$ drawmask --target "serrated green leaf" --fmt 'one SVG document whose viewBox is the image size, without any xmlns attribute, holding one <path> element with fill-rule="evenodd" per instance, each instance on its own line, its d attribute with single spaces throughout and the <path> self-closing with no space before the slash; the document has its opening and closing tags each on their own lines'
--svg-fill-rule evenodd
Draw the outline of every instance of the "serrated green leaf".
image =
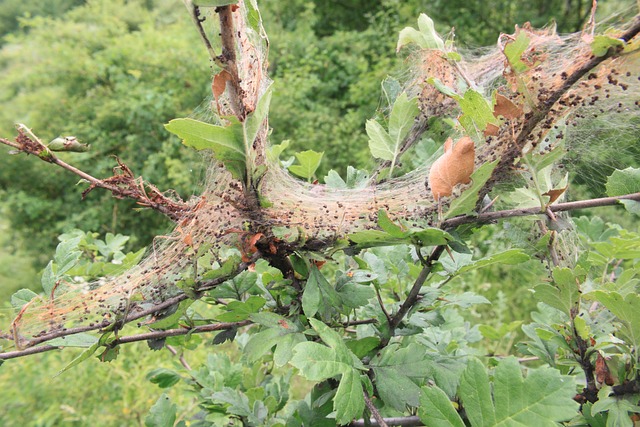
<svg viewBox="0 0 640 427">
<path fill-rule="evenodd" d="M 510 249 L 503 252 L 498 253 L 488 257 L 482 258 L 471 263 L 463 266 L 457 270 L 454 274 L 463 274 L 478 269 L 497 264 L 514 265 L 527 261 L 531 258 L 520 249 Z"/>
<path fill-rule="evenodd" d="M 347 177 L 346 182 L 335 170 L 330 170 L 324 178 L 325 184 L 330 187 L 340 189 L 361 189 L 367 186 L 369 179 L 369 175 L 367 171 L 357 169 L 351 166 L 347 166 Z"/>
<path fill-rule="evenodd" d="M 237 301 L 230 301 L 225 308 L 226 312 L 216 317 L 218 321 L 227 322 L 235 322 L 247 319 L 250 315 L 259 311 L 263 307 L 267 300 L 259 296 L 252 295 L 245 302 Z"/>
<path fill-rule="evenodd" d="M 267 150 L 267 159 L 271 162 L 277 164 L 281 154 L 290 144 L 290 140 L 284 140 L 281 144 L 269 146 Z"/>
<path fill-rule="evenodd" d="M 475 209 L 476 204 L 478 200 L 478 195 L 480 190 L 491 176 L 500 159 L 497 159 L 492 162 L 483 164 L 471 175 L 472 185 L 468 188 L 457 198 L 452 202 L 449 209 L 445 215 L 445 219 L 451 218 L 457 216 L 471 214 Z"/>
<path fill-rule="evenodd" d="M 444 245 L 454 240 L 453 236 L 445 231 L 438 228 L 433 227 L 429 227 L 424 229 L 412 232 L 410 236 L 413 242 L 420 246 L 433 246 Z"/>
<path fill-rule="evenodd" d="M 608 179 L 606 184 L 607 194 L 610 196 L 617 196 L 639 192 L 640 192 L 640 168 L 634 168 L 630 167 L 623 170 L 615 170 Z"/>
<path fill-rule="evenodd" d="M 370 365 L 374 371 L 375 375 L 377 388 L 384 402 L 399 411 L 403 411 L 407 405 L 416 407 L 419 403 L 420 388 L 410 378 L 422 379 L 429 374 L 430 368 L 425 362 L 426 348 L 416 344 L 411 344 L 407 347 L 398 349 L 394 346 L 387 346 L 380 355 L 372 360 Z"/>
<path fill-rule="evenodd" d="M 38 297 L 39 295 L 29 289 L 24 288 L 17 291 L 11 297 L 11 305 L 17 309 L 21 309 L 24 305 L 28 303 L 34 298 Z"/>
<path fill-rule="evenodd" d="M 360 380 L 360 376 L 357 370 L 350 369 L 342 375 L 334 400 L 334 408 L 336 412 L 336 422 L 341 425 L 349 423 L 352 419 L 361 417 L 365 406 L 362 384 Z"/>
<path fill-rule="evenodd" d="M 504 52 L 511 67 L 517 73 L 525 72 L 530 67 L 522 59 L 522 55 L 527 49 L 531 40 L 524 31 L 519 30 L 516 39 L 507 43 L 504 48 Z"/>
<path fill-rule="evenodd" d="M 346 341 L 346 345 L 360 360 L 365 356 L 371 351 L 377 348 L 380 343 L 380 338 L 372 336 L 371 337 L 367 337 L 356 340 Z"/>
<path fill-rule="evenodd" d="M 48 345 L 59 347 L 72 347 L 89 348 L 94 345 L 99 341 L 99 337 L 85 333 L 76 334 L 62 337 L 47 341 Z"/>
<path fill-rule="evenodd" d="M 623 296 L 616 292 L 608 292 L 599 290 L 594 293 L 596 300 L 603 304 L 604 306 L 623 322 L 624 326 L 622 331 L 630 340 L 637 350 L 640 343 L 640 295 L 634 293 L 630 293 L 623 297 Z"/>
<path fill-rule="evenodd" d="M 385 210 L 380 209 L 378 212 L 378 224 L 383 231 L 396 238 L 402 238 L 406 236 L 407 232 L 403 230 L 400 226 L 396 225 L 389 217 Z"/>
<path fill-rule="evenodd" d="M 312 150 L 295 153 L 295 155 L 299 163 L 289 167 L 290 172 L 302 178 L 309 180 L 313 177 L 315 172 L 319 166 L 324 153 L 322 152 L 316 152 Z"/>
<path fill-rule="evenodd" d="M 541 301 L 563 312 L 568 315 L 578 307 L 580 298 L 580 289 L 579 285 L 576 281 L 577 279 L 571 269 L 556 267 L 553 271 L 553 275 L 555 286 L 545 284 L 539 285 L 534 288 L 536 298 Z"/>
<path fill-rule="evenodd" d="M 73 359 L 73 360 L 54 375 L 56 377 L 75 366 L 76 366 L 93 355 L 102 344 L 100 340 L 95 343 L 90 347 L 83 351 L 80 355 Z"/>
<path fill-rule="evenodd" d="M 146 375 L 146 379 L 152 383 L 157 385 L 161 388 L 168 388 L 174 385 L 180 381 L 181 377 L 179 374 L 172 370 L 164 368 L 158 368 L 151 371 Z"/>
<path fill-rule="evenodd" d="M 464 423 L 459 415 L 456 411 L 452 403 L 444 392 L 436 386 L 431 387 L 423 387 L 420 397 L 420 406 L 418 409 L 418 415 L 421 421 L 428 427 L 465 427 Z"/>
<path fill-rule="evenodd" d="M 616 49 L 625 45 L 625 43 L 623 40 L 611 37 L 604 35 L 598 35 L 594 37 L 591 46 L 592 52 L 594 56 L 599 57 L 606 55 L 610 48 Z"/>
<path fill-rule="evenodd" d="M 242 126 L 237 120 L 233 121 L 230 125 L 225 127 L 213 125 L 188 118 L 171 120 L 165 127 L 169 132 L 173 133 L 183 140 L 184 145 L 200 150 L 208 149 L 212 150 L 215 158 L 223 163 L 236 179 L 242 179 L 246 173 L 246 156 L 242 134 L 243 130 Z"/>
<path fill-rule="evenodd" d="M 569 420 L 576 415 L 579 405 L 572 399 L 575 395 L 575 381 L 573 377 L 561 376 L 558 371 L 550 368 L 541 368 L 530 370 L 526 378 L 523 378 L 519 363 L 513 356 L 499 362 L 494 374 L 494 398 L 496 426 L 534 425 L 542 427 L 548 426 L 553 427 L 557 426 L 557 422 Z M 461 397 L 464 403 L 465 397 L 462 393 Z"/>
<path fill-rule="evenodd" d="M 282 335 L 280 331 L 276 328 L 267 328 L 251 336 L 244 348 L 244 352 L 249 362 L 251 363 L 255 362 L 275 346 Z"/>
<path fill-rule="evenodd" d="M 392 161 L 394 157 L 393 142 L 392 138 L 382 126 L 376 121 L 372 119 L 366 121 L 365 129 L 369 139 L 369 148 L 373 156 L 383 160 Z"/>
<path fill-rule="evenodd" d="M 53 270 L 54 269 L 54 265 L 53 261 L 49 261 L 43 272 L 41 279 L 41 284 L 45 294 L 49 299 L 56 283 L 57 277 Z"/>
<path fill-rule="evenodd" d="M 169 398 L 166 394 L 162 394 L 160 397 L 152 407 L 145 419 L 145 427 L 173 427 L 176 420 L 177 408 L 176 404 L 172 404 Z"/>
<path fill-rule="evenodd" d="M 289 363 L 300 370 L 301 375 L 312 381 L 321 381 L 325 379 L 334 377 L 352 369 L 352 365 L 347 361 L 337 359 L 336 351 L 326 346 L 312 342 L 303 342 L 295 346 L 294 351 L 294 355 Z"/>
<path fill-rule="evenodd" d="M 464 96 L 455 98 L 458 102 L 461 108 L 463 114 L 459 117 L 459 121 L 468 135 L 482 134 L 489 124 L 498 126 L 500 122 L 493 113 L 493 106 L 491 101 L 486 99 L 478 92 L 472 89 L 468 89 L 464 94 Z"/>
<path fill-rule="evenodd" d="M 276 366 L 281 367 L 285 365 L 290 361 L 293 356 L 293 351 L 296 346 L 300 343 L 307 341 L 305 335 L 301 333 L 288 333 L 278 340 L 273 355 L 273 359 Z"/>
<path fill-rule="evenodd" d="M 423 13 L 418 17 L 418 26 L 419 30 L 409 27 L 404 28 L 400 31 L 399 38 L 396 49 L 398 51 L 404 46 L 413 43 L 417 44 L 421 49 L 435 49 L 444 50 L 444 42 L 436 32 L 433 21 L 429 16 Z"/>
<path fill-rule="evenodd" d="M 496 425 L 496 419 L 492 400 L 491 399 L 491 390 L 488 375 L 484 366 L 478 359 L 470 359 L 461 379 L 459 390 L 460 395 L 465 397 L 463 401 L 469 420 L 474 427 L 479 426 L 492 426 Z"/>
<path fill-rule="evenodd" d="M 336 290 L 327 280 L 318 269 L 315 265 L 312 265 L 309 271 L 309 276 L 306 283 L 302 298 L 303 311 L 307 317 L 313 317 L 316 313 L 320 314 L 322 318 L 328 320 L 333 312 L 342 305 L 341 298 Z"/>
<path fill-rule="evenodd" d="M 181 317 L 186 313 L 188 308 L 193 304 L 194 300 L 188 298 L 187 300 L 180 302 L 173 313 L 169 314 L 165 317 L 160 316 L 156 316 L 156 321 L 148 325 L 148 327 L 154 330 L 158 330 L 167 329 L 172 327 L 176 325 Z"/>
</svg>

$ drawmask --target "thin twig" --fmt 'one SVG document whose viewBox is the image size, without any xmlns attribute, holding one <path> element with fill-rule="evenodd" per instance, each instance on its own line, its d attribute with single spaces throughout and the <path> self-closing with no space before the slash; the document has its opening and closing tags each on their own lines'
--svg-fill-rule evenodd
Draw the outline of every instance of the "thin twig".
<svg viewBox="0 0 640 427">
<path fill-rule="evenodd" d="M 389 325 L 391 325 L 392 320 L 388 312 L 385 307 L 381 297 L 380 291 L 378 286 L 374 286 L 374 287 L 379 304 L 382 311 L 386 318 Z"/>
<path fill-rule="evenodd" d="M 434 248 L 434 249 L 424 265 L 408 295 L 396 314 L 392 318 L 390 324 L 390 332 L 389 336 L 393 336 L 394 330 L 400 323 L 408 312 L 416 303 L 418 301 L 419 293 L 427 278 L 431 272 L 434 263 L 439 259 L 440 255 L 444 252 L 446 245 L 441 245 Z M 380 343 L 385 345 L 388 343 L 386 342 Z"/>
<path fill-rule="evenodd" d="M 108 343 L 109 347 L 114 347 L 118 345 L 142 341 L 153 340 L 176 336 L 198 333 L 202 333 L 233 329 L 249 325 L 253 322 L 246 320 L 241 322 L 223 323 L 209 324 L 197 326 L 190 328 L 178 328 L 166 330 L 161 330 L 135 335 L 116 338 Z M 0 353 L 0 360 L 6 360 L 15 358 L 65 348 L 61 346 L 57 346 L 43 345 L 45 346 L 35 347 L 24 350 Z"/>
<path fill-rule="evenodd" d="M 383 427 L 388 427 L 388 425 L 383 418 L 371 400 L 369 395 L 366 390 L 363 389 L 364 400 L 366 406 L 371 413 L 378 426 Z"/>
<path fill-rule="evenodd" d="M 175 356 L 178 356 L 180 362 L 182 366 L 186 369 L 190 371 L 192 369 L 184 357 L 184 354 L 179 354 L 177 350 L 172 346 L 167 344 L 165 344 L 165 348 Z"/>
<path fill-rule="evenodd" d="M 450 228 L 465 224 L 474 223 L 480 224 L 506 218 L 535 215 L 544 215 L 548 214 L 539 207 L 534 207 L 530 208 L 523 208 L 483 213 L 475 216 L 471 215 L 462 216 L 453 218 L 443 221 L 442 228 Z M 555 212 L 560 212 L 598 207 L 609 206 L 618 204 L 622 200 L 629 200 L 640 201 L 640 193 L 634 193 L 620 196 L 591 199 L 571 202 L 560 203 L 548 206 L 548 210 Z"/>
</svg>

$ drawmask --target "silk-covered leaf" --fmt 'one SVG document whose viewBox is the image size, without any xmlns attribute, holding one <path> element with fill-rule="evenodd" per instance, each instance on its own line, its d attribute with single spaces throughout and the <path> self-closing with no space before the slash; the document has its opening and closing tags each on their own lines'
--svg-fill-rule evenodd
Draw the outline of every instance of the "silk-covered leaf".
<svg viewBox="0 0 640 427">
<path fill-rule="evenodd" d="M 424 49 L 438 49 L 444 51 L 444 42 L 441 37 L 436 33 L 433 21 L 429 16 L 423 13 L 418 17 L 418 30 L 411 27 L 406 27 L 400 31 L 399 37 L 396 49 L 398 51 L 404 46 L 413 43 Z"/>
<path fill-rule="evenodd" d="M 574 310 L 578 309 L 581 294 L 578 277 L 568 268 L 555 267 L 552 273 L 554 281 L 554 285 L 543 284 L 539 285 L 534 288 L 535 295 L 537 299 L 563 312 L 568 315 Z"/>
<path fill-rule="evenodd" d="M 513 70 L 517 73 L 525 72 L 531 66 L 525 62 L 522 57 L 527 48 L 529 47 L 530 39 L 525 31 L 520 30 L 514 40 L 508 42 L 504 47 L 504 53 Z"/>
<path fill-rule="evenodd" d="M 464 190 L 461 195 L 454 200 L 452 202 L 449 209 L 445 215 L 445 219 L 461 215 L 473 214 L 478 200 L 479 191 L 488 180 L 499 161 L 497 158 L 495 161 L 484 164 L 477 169 L 471 176 L 472 183 L 470 187 Z"/>
<path fill-rule="evenodd" d="M 294 154 L 299 163 L 289 166 L 289 171 L 299 177 L 309 180 L 314 176 L 315 172 L 319 166 L 324 153 L 322 152 L 316 152 L 312 150 L 302 151 Z"/>
</svg>

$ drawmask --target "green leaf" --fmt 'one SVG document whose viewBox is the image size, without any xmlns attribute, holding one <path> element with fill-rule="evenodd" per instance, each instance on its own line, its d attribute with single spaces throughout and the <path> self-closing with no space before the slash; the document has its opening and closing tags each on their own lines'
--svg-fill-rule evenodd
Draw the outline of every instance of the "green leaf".
<svg viewBox="0 0 640 427">
<path fill-rule="evenodd" d="M 213 125 L 188 118 L 171 120 L 165 127 L 169 132 L 173 133 L 182 139 L 184 145 L 200 150 L 208 149 L 212 150 L 215 158 L 223 163 L 229 172 L 237 179 L 242 179 L 246 173 L 246 156 L 243 139 L 241 135 L 243 130 L 241 124 L 236 120 L 232 120 L 230 125 L 225 127 Z"/>
<path fill-rule="evenodd" d="M 575 310 L 578 307 L 581 293 L 576 277 L 570 269 L 556 267 L 553 271 L 553 275 L 555 286 L 545 284 L 539 285 L 534 288 L 535 295 L 537 299 L 563 312 L 568 315 L 571 315 L 571 310 Z"/>
<path fill-rule="evenodd" d="M 63 337 L 57 338 L 47 341 L 48 345 L 59 347 L 72 347 L 89 348 L 94 345 L 99 341 L 99 337 L 85 333 L 76 334 Z"/>
<path fill-rule="evenodd" d="M 160 397 L 152 407 L 145 419 L 145 427 L 173 427 L 176 420 L 177 408 L 175 404 L 172 404 L 169 398 L 166 394 L 162 394 Z"/>
<path fill-rule="evenodd" d="M 404 411 L 407 405 L 417 407 L 419 403 L 420 388 L 410 378 L 422 379 L 430 373 L 429 367 L 425 362 L 426 349 L 418 344 L 412 344 L 398 350 L 396 346 L 388 346 L 375 358 L 370 362 L 375 374 L 377 388 L 383 401 L 398 411 Z"/>
<path fill-rule="evenodd" d="M 428 427 L 465 427 L 464 423 L 447 396 L 442 390 L 435 386 L 431 387 L 424 387 L 420 396 L 420 406 L 418 409 L 418 415 L 421 421 Z"/>
<path fill-rule="evenodd" d="M 347 341 L 345 344 L 357 357 L 361 359 L 367 355 L 368 353 L 377 348 L 380 343 L 380 338 L 372 336 L 370 337 L 366 337 L 356 340 Z"/>
<path fill-rule="evenodd" d="M 273 163 L 277 163 L 281 154 L 290 144 L 290 140 L 284 140 L 281 144 L 269 146 L 267 150 L 267 159 Z"/>
<path fill-rule="evenodd" d="M 188 308 L 193 304 L 194 300 L 188 298 L 187 300 L 180 302 L 174 311 L 164 316 L 162 315 L 157 315 L 155 316 L 157 320 L 151 324 L 147 325 L 150 329 L 157 330 L 167 329 L 177 325 L 180 318 L 186 313 Z"/>
<path fill-rule="evenodd" d="M 640 168 L 634 168 L 630 167 L 623 170 L 615 170 L 609 177 L 606 184 L 607 195 L 613 197 L 640 192 Z"/>
<path fill-rule="evenodd" d="M 382 230 L 392 236 L 392 237 L 401 238 L 405 237 L 408 233 L 401 228 L 401 227 L 397 225 L 389 218 L 388 214 L 384 210 L 380 209 L 378 212 L 378 224 Z"/>
<path fill-rule="evenodd" d="M 433 77 L 429 77 L 426 81 L 427 83 L 432 85 L 442 93 L 446 95 L 459 101 L 461 98 L 455 90 L 445 85 L 442 81 L 437 78 Z"/>
<path fill-rule="evenodd" d="M 623 322 L 624 326 L 622 330 L 629 339 L 635 348 L 638 349 L 640 342 L 640 295 L 634 293 L 630 293 L 623 297 L 623 296 L 616 292 L 596 291 L 594 294 L 597 301 L 601 303 L 619 319 Z"/>
<path fill-rule="evenodd" d="M 471 358 L 463 374 L 460 383 L 459 390 L 460 396 L 465 396 L 464 403 L 466 413 L 472 426 L 492 426 L 496 425 L 496 419 L 491 398 L 491 390 L 488 375 L 484 366 L 478 359 Z"/>
<path fill-rule="evenodd" d="M 369 179 L 368 171 L 356 169 L 351 166 L 347 166 L 347 177 L 346 181 L 334 170 L 330 170 L 324 178 L 325 184 L 330 187 L 340 189 L 362 189 L 367 186 Z"/>
<path fill-rule="evenodd" d="M 334 400 L 334 408 L 336 412 L 336 422 L 341 425 L 349 423 L 353 418 L 358 418 L 362 415 L 365 405 L 362 385 L 358 371 L 354 369 L 350 369 L 343 374 L 338 387 Z"/>
<path fill-rule="evenodd" d="M 625 45 L 625 43 L 623 40 L 611 37 L 604 35 L 598 35 L 594 37 L 591 46 L 592 52 L 594 56 L 599 57 L 606 55 L 610 48 L 616 49 Z"/>
<path fill-rule="evenodd" d="M 391 176 L 397 160 L 402 143 L 413 125 L 415 119 L 419 113 L 417 98 L 413 98 L 409 99 L 407 93 L 403 92 L 395 100 L 389 120 L 389 129 L 388 133 L 384 130 L 380 124 L 373 120 L 366 121 L 366 130 L 369 137 L 369 147 L 373 156 L 385 160 L 391 161 L 389 175 Z"/>
<path fill-rule="evenodd" d="M 530 40 L 525 31 L 519 30 L 516 39 L 507 43 L 504 48 L 504 52 L 510 65 L 516 73 L 521 73 L 529 69 L 529 65 L 522 61 L 522 56 L 529 46 Z"/>
<path fill-rule="evenodd" d="M 24 305 L 28 303 L 34 298 L 38 297 L 39 295 L 29 289 L 24 288 L 17 291 L 11 297 L 11 305 L 17 309 L 21 309 Z"/>
<path fill-rule="evenodd" d="M 53 271 L 54 265 L 53 261 L 49 261 L 43 272 L 41 279 L 41 284 L 45 294 L 47 298 L 50 298 L 58 277 Z"/>
<path fill-rule="evenodd" d="M 302 300 L 303 311 L 307 317 L 312 317 L 319 312 L 323 319 L 329 319 L 333 311 L 341 306 L 342 302 L 339 295 L 336 290 L 327 280 L 318 269 L 315 265 L 312 265 L 309 272 L 309 276 L 303 293 Z"/>
<path fill-rule="evenodd" d="M 289 169 L 290 172 L 302 178 L 309 180 L 313 178 L 315 172 L 319 166 L 324 153 L 322 152 L 316 152 L 312 150 L 308 150 L 294 154 L 300 164 L 290 166 Z"/>
<path fill-rule="evenodd" d="M 64 372 L 79 364 L 93 355 L 102 344 L 99 340 L 90 347 L 83 351 L 80 355 L 75 358 L 68 364 L 59 371 L 54 377 L 56 377 L 60 375 Z"/>
<path fill-rule="evenodd" d="M 640 192 L 640 168 L 634 168 L 630 167 L 623 170 L 615 170 L 608 179 L 606 185 L 606 192 L 610 197 L 619 196 Z M 623 204 L 628 211 L 635 214 L 640 215 L 640 203 L 633 200 L 621 200 L 620 203 Z"/>
<path fill-rule="evenodd" d="M 250 315 L 259 311 L 263 307 L 267 300 L 259 296 L 252 295 L 245 302 L 237 301 L 233 301 L 229 302 L 225 309 L 227 312 L 217 316 L 217 320 L 224 322 L 238 322 L 247 319 Z"/>
<path fill-rule="evenodd" d="M 350 361 L 339 360 L 334 349 L 328 347 L 318 343 L 310 342 L 303 342 L 295 346 L 294 351 L 294 355 L 289 363 L 298 369 L 303 376 L 309 380 L 314 381 L 321 381 L 325 379 L 334 377 L 348 371 L 353 368 Z"/>
<path fill-rule="evenodd" d="M 419 30 L 409 27 L 404 28 L 400 32 L 396 50 L 399 51 L 402 47 L 411 43 L 416 43 L 421 49 L 435 49 L 444 50 L 444 42 L 436 32 L 433 21 L 429 16 L 423 13 L 418 17 L 418 24 Z"/>
<path fill-rule="evenodd" d="M 390 161 L 394 160 L 394 151 L 393 149 L 394 143 L 391 137 L 377 121 L 371 119 L 366 122 L 366 132 L 369 138 L 369 148 L 373 156 L 380 159 Z"/>
<path fill-rule="evenodd" d="M 541 368 L 530 370 L 527 377 L 523 379 L 520 366 L 514 357 L 510 357 L 499 362 L 494 374 L 494 398 L 496 426 L 534 425 L 542 427 L 546 426 L 553 427 L 557 426 L 557 422 L 569 420 L 576 415 L 579 405 L 572 399 L 575 395 L 575 382 L 573 377 L 561 376 L 558 371 L 550 368 Z M 464 403 L 469 396 L 461 392 L 461 397 Z"/>
<path fill-rule="evenodd" d="M 486 99 L 478 92 L 472 89 L 469 89 L 465 92 L 463 97 L 457 96 L 455 98 L 458 102 L 461 108 L 463 114 L 459 117 L 459 121 L 468 135 L 482 134 L 489 124 L 498 126 L 500 122 L 493 113 L 493 106 L 491 101 Z"/>
<path fill-rule="evenodd" d="M 497 159 L 492 162 L 483 164 L 471 175 L 472 185 L 468 188 L 457 198 L 452 202 L 449 209 L 445 215 L 445 219 L 461 215 L 465 215 L 473 213 L 478 199 L 478 195 L 480 190 L 491 176 L 500 159 Z"/>
<path fill-rule="evenodd" d="M 464 265 L 455 271 L 454 274 L 463 274 L 478 269 L 497 264 L 514 265 L 527 261 L 531 258 L 521 249 L 510 249 L 503 252 L 498 253 L 488 257 L 482 258 L 471 263 Z"/>
<path fill-rule="evenodd" d="M 157 385 L 161 388 L 168 388 L 176 384 L 181 380 L 181 376 L 174 371 L 169 369 L 163 368 L 158 368 L 153 370 L 146 375 L 146 379 L 152 383 Z"/>
</svg>

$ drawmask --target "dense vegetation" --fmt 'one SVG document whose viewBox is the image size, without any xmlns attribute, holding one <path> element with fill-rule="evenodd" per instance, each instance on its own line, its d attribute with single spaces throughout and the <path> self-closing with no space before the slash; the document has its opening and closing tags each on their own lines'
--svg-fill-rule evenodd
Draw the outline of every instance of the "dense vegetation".
<svg viewBox="0 0 640 427">
<path fill-rule="evenodd" d="M 162 189 L 173 188 L 184 200 L 197 193 L 203 177 L 198 153 L 184 148 L 162 125 L 175 117 L 191 116 L 203 120 L 211 120 L 208 58 L 185 12 L 172 1 L 150 1 L 58 1 L 43 8 L 30 1 L 4 3 L 0 8 L 0 31 L 4 34 L 0 54 L 0 135 L 11 135 L 14 122 L 24 123 L 46 139 L 71 133 L 92 146 L 90 153 L 66 153 L 62 157 L 97 176 L 109 176 L 116 155 L 135 171 Z M 501 31 L 511 32 L 513 24 L 531 20 L 538 26 L 555 19 L 561 31 L 578 31 L 590 11 L 590 1 L 495 2 L 490 3 L 402 1 L 338 2 L 290 0 L 260 5 L 271 43 L 270 72 L 276 84 L 269 116 L 273 143 L 292 140 L 282 159 L 307 148 L 325 153 L 316 175 L 321 180 L 331 168 L 345 176 L 347 166 L 372 167 L 364 124 L 371 116 L 389 114 L 380 96 L 380 82 L 390 74 L 402 79 L 403 58 L 394 55 L 399 30 L 413 23 L 420 12 L 427 11 L 445 33 L 453 25 L 462 46 L 493 43 Z M 194 425 L 240 419 L 247 425 L 276 425 L 290 415 L 289 425 L 332 425 L 322 418 L 333 410 L 331 379 L 313 390 L 310 396 L 286 407 L 287 402 L 304 398 L 310 385 L 298 378 L 291 384 L 291 368 L 264 355 L 275 342 L 269 332 L 273 319 L 262 318 L 264 349 L 250 333 L 242 332 L 235 338 L 241 350 L 253 345 L 248 364 L 235 346 L 220 343 L 235 337 L 221 334 L 213 340 L 193 335 L 167 341 L 178 354 L 148 351 L 140 345 L 124 348 L 122 356 L 104 365 L 88 361 L 52 380 L 48 379 L 76 356 L 69 351 L 12 362 L 16 369 L 0 369 L 0 379 L 15 386 L 0 391 L 8 409 L 0 417 L 5 425 L 105 425 L 142 423 L 154 402 L 156 416 L 173 412 L 154 385 L 169 389 L 172 403 L 179 404 L 178 417 Z M 468 355 L 532 355 L 566 374 L 577 365 L 554 357 L 565 351 L 557 337 L 552 345 L 543 344 L 535 330 L 566 322 L 551 293 L 538 301 L 522 290 L 534 287 L 547 272 L 536 258 L 516 268 L 505 266 L 476 270 L 474 262 L 500 254 L 506 265 L 522 261 L 506 252 L 514 244 L 524 244 L 530 254 L 539 255 L 541 243 L 525 243 L 531 222 L 514 222 L 477 230 L 468 242 L 475 261 L 442 262 L 446 286 L 441 294 L 425 295 L 433 306 L 413 318 L 412 328 L 421 328 L 420 321 L 431 324 L 431 336 L 418 344 L 438 355 L 426 372 L 449 397 L 456 394 L 457 379 L 467 366 L 454 360 Z M 76 186 L 77 178 L 23 156 L 4 156 L 0 176 L 1 224 L 7 232 L 0 254 L 1 301 L 31 281 L 39 289 L 34 270 L 45 267 L 62 233 L 77 237 L 76 248 L 82 252 L 81 264 L 72 271 L 91 280 L 108 272 L 108 264 L 149 244 L 154 236 L 167 233 L 171 223 L 154 212 L 135 210 L 135 202 L 116 200 L 106 192 L 92 191 L 84 202 L 78 202 L 84 186 Z M 578 238 L 592 250 L 587 269 L 590 277 L 607 277 L 612 262 L 625 273 L 626 286 L 634 287 L 638 237 L 628 216 L 621 219 L 626 230 L 595 217 L 578 219 Z M 356 274 L 373 274 L 389 298 L 416 278 L 418 265 L 408 246 L 372 249 L 357 264 Z M 412 346 L 376 355 L 380 377 L 387 370 L 400 382 L 381 385 L 387 415 L 400 415 L 404 407 L 419 403 L 401 392 L 395 399 L 387 391 L 407 384 L 399 366 L 412 363 Z M 327 265 L 320 276 L 339 283 L 355 267 L 343 258 L 335 266 Z M 600 196 L 609 172 L 598 171 L 604 178 L 582 182 L 581 194 Z M 234 312 L 195 303 L 198 315 L 232 319 Z M 364 358 L 375 343 L 365 337 L 348 345 L 351 352 Z M 233 284 L 252 296 L 257 297 L 256 278 L 248 274 Z M 610 404 L 621 419 L 633 410 L 631 402 Z M 517 379 L 510 362 L 493 360 L 504 376 Z M 361 294 L 345 304 L 357 306 L 370 295 L 362 286 L 356 283 Z M 311 325 L 328 345 L 332 335 L 318 322 Z M 279 275 L 264 263 L 255 265 L 258 275 Z M 621 374 L 627 353 L 623 349 L 614 358 Z M 606 14 L 625 5 L 604 1 Z M 465 372 L 481 377 L 480 368 L 470 363 Z M 542 370 L 541 376 L 552 383 L 561 377 Z M 299 274 L 308 278 L 319 270 L 308 267 Z M 631 153 L 638 138 L 623 141 Z M 151 415 L 149 425 L 164 425 Z M 555 280 L 566 283 L 563 270 Z M 300 356 L 295 367 L 305 370 Z M 604 414 L 592 416 L 604 424 Z M 223 292 L 211 298 L 229 297 Z"/>
</svg>

